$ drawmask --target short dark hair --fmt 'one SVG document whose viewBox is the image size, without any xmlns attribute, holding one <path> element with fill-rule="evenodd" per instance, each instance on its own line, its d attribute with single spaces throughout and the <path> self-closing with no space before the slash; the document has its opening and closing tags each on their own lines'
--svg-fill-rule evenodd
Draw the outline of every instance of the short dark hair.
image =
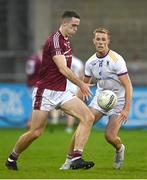
<svg viewBox="0 0 147 180">
<path fill-rule="evenodd" d="M 62 19 L 66 18 L 70 18 L 74 17 L 80 19 L 80 17 L 76 12 L 72 11 L 65 11 L 62 16 Z"/>
</svg>

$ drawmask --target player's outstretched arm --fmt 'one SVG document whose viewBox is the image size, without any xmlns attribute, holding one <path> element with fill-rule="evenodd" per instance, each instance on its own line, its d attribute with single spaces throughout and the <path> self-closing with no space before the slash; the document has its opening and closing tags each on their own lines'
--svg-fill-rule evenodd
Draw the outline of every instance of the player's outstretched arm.
<svg viewBox="0 0 147 180">
<path fill-rule="evenodd" d="M 86 100 L 86 98 L 82 93 L 80 89 L 78 89 L 77 96 L 78 97 L 84 101 Z M 83 79 L 84 82 L 90 84 L 92 79 L 92 77 L 84 76 Z M 93 87 L 93 84 L 92 85 Z M 88 100 L 88 99 L 87 98 L 87 100 Z"/>
<path fill-rule="evenodd" d="M 86 83 L 79 79 L 77 75 L 70 70 L 67 66 L 66 60 L 64 55 L 55 55 L 53 58 L 53 59 L 59 70 L 62 74 L 68 78 L 71 82 L 75 84 L 79 87 L 81 91 L 86 97 L 91 96 L 92 93 L 91 92 L 89 87 L 93 85 Z"/>
</svg>

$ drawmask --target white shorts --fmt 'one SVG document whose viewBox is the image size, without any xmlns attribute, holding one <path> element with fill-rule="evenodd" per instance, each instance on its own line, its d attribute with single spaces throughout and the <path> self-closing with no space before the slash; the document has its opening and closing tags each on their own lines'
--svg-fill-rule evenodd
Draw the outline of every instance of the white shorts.
<svg viewBox="0 0 147 180">
<path fill-rule="evenodd" d="M 92 100 L 90 104 L 88 106 L 93 108 L 99 111 L 105 115 L 108 116 L 110 116 L 114 114 L 117 115 L 119 115 L 120 111 L 123 109 L 125 102 L 124 100 L 119 101 L 119 99 L 116 105 L 112 110 L 108 111 L 106 111 L 99 106 L 97 102 L 97 95 L 95 95 Z"/>
<path fill-rule="evenodd" d="M 44 111 L 48 111 L 59 108 L 61 105 L 70 100 L 76 97 L 75 96 L 74 94 L 73 94 L 69 91 L 57 91 L 46 89 L 42 89 L 35 87 L 32 94 L 32 102 L 33 100 L 32 105 L 33 109 L 36 109 Z"/>
<path fill-rule="evenodd" d="M 77 86 L 68 80 L 67 83 L 67 88 L 65 88 L 71 92 L 76 95 L 76 94 L 78 90 L 78 86 Z"/>
</svg>

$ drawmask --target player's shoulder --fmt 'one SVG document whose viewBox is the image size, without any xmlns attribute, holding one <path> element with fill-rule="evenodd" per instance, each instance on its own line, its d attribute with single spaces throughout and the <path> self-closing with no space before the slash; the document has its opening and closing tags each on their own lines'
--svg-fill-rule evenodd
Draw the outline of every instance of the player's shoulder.
<svg viewBox="0 0 147 180">
<path fill-rule="evenodd" d="M 97 60 L 96 53 L 95 53 L 85 62 L 88 64 L 90 64 Z"/>
<path fill-rule="evenodd" d="M 59 32 L 61 31 L 55 31 L 57 32 L 53 32 L 52 34 L 47 37 L 45 44 L 45 46 L 47 46 L 51 44 L 53 44 L 57 45 L 60 40 L 64 39 L 61 33 Z"/>
<path fill-rule="evenodd" d="M 55 32 L 51 35 L 52 39 L 63 39 L 64 41 L 64 38 L 60 31 L 57 31 Z"/>
<path fill-rule="evenodd" d="M 124 60 L 122 56 L 120 54 L 113 50 L 109 50 L 108 57 L 109 55 L 110 61 L 111 59 L 114 63 L 115 62 L 119 61 Z"/>
<path fill-rule="evenodd" d="M 61 35 L 60 31 L 57 31 L 53 32 L 49 37 L 48 35 L 48 39 L 56 38 L 61 36 L 62 34 Z"/>
</svg>

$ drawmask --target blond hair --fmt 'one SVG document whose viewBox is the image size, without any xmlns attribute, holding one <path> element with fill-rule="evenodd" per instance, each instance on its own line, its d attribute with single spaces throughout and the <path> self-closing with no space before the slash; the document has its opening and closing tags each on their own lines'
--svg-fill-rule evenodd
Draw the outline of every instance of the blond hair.
<svg viewBox="0 0 147 180">
<path fill-rule="evenodd" d="M 103 27 L 98 27 L 100 28 L 95 29 L 93 33 L 95 35 L 97 33 L 103 33 L 108 35 L 108 37 L 110 37 L 110 33 L 109 30 Z"/>
</svg>

